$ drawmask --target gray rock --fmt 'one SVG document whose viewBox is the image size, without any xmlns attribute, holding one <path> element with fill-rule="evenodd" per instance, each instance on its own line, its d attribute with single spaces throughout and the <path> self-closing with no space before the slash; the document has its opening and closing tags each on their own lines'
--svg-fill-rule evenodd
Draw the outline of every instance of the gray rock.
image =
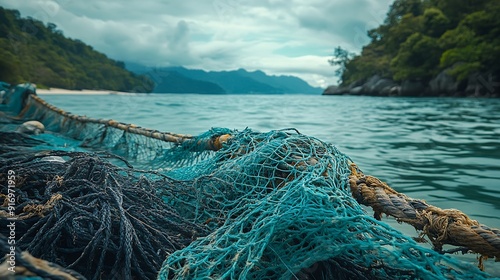
<svg viewBox="0 0 500 280">
<path fill-rule="evenodd" d="M 362 88 L 363 87 L 362 91 L 364 94 L 368 94 L 370 95 L 375 94 L 375 89 L 374 91 L 375 86 L 381 78 L 379 75 L 375 75 L 371 77 L 363 84 Z"/>
<path fill-rule="evenodd" d="M 394 81 L 390 79 L 384 78 L 378 75 L 374 75 L 367 80 L 366 83 L 351 88 L 350 93 L 355 94 L 378 95 L 389 95 L 390 89 L 395 85 Z"/>
<path fill-rule="evenodd" d="M 419 80 L 404 80 L 400 85 L 391 79 L 385 78 L 375 75 L 366 80 L 358 80 L 346 86 L 331 86 L 327 88 L 323 94 L 338 94 L 361 95 L 398 96 L 446 96 L 495 97 L 500 97 L 500 78 L 490 72 L 484 73 L 477 73 L 471 74 L 466 80 L 458 81 L 452 76 L 448 72 L 451 67 L 442 71 L 436 76 L 428 82 L 424 83 Z"/>
<path fill-rule="evenodd" d="M 330 95 L 337 94 L 338 86 L 332 85 L 330 86 L 329 86 L 323 91 L 323 95 Z"/>
<path fill-rule="evenodd" d="M 362 86 L 359 86 L 352 88 L 349 90 L 349 94 L 356 95 L 361 95 L 359 94 L 363 93 L 364 87 Z"/>
<path fill-rule="evenodd" d="M 450 69 L 446 69 L 441 72 L 433 79 L 429 82 L 429 88 L 432 95 L 453 95 L 457 92 L 458 88 L 458 82 L 450 75 L 446 72 Z"/>
<path fill-rule="evenodd" d="M 389 92 L 389 96 L 397 96 L 401 94 L 401 87 L 397 85 L 395 86 L 390 87 Z"/>
<path fill-rule="evenodd" d="M 393 89 L 395 86 L 395 84 L 390 84 L 392 85 L 387 85 L 378 89 L 377 90 L 379 95 L 382 96 L 395 96 L 399 94 L 399 90 L 396 90 L 395 94 L 394 92 L 393 94 Z"/>
<path fill-rule="evenodd" d="M 500 88 L 500 81 L 493 74 L 489 73 L 474 73 L 468 76 L 467 82 L 467 86 L 465 89 L 465 95 L 473 97 L 493 97 L 498 96 L 498 91 Z"/>
<path fill-rule="evenodd" d="M 425 94 L 426 88 L 422 82 L 420 81 L 408 80 L 404 80 L 401 85 L 400 91 L 400 95 L 405 96 L 421 96 Z"/>
<path fill-rule="evenodd" d="M 378 80 L 376 84 L 373 86 L 371 90 L 373 94 L 386 96 L 390 94 L 390 89 L 396 85 L 392 79 L 383 78 L 379 80 Z"/>
</svg>

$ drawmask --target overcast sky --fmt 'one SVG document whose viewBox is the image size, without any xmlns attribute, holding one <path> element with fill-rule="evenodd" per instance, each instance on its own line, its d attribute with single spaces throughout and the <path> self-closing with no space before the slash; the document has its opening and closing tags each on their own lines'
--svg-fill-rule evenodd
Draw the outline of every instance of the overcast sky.
<svg viewBox="0 0 500 280">
<path fill-rule="evenodd" d="M 23 17 L 29 16 L 45 22 L 53 22 L 68 37 L 81 40 L 116 60 L 129 61 L 151 66 L 180 66 L 208 70 L 231 70 L 242 68 L 249 70 L 262 70 L 269 74 L 297 75 L 316 87 L 335 83 L 334 69 L 326 62 L 337 45 L 357 53 L 369 42 L 365 31 L 381 24 L 393 0 L 170 0 L 61 0 L 52 1 L 32 0 L 0 0 L 0 5 L 5 8 L 18 9 Z"/>
</svg>

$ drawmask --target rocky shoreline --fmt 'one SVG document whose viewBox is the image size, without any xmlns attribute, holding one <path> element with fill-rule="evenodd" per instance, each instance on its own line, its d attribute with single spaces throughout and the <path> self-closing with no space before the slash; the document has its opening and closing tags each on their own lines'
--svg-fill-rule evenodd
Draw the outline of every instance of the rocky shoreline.
<svg viewBox="0 0 500 280">
<path fill-rule="evenodd" d="M 427 97 L 435 96 L 438 97 L 500 97 L 500 79 L 491 73 L 476 73 L 471 75 L 462 81 L 458 81 L 450 75 L 445 70 L 429 81 L 415 80 L 405 80 L 401 82 L 396 82 L 391 79 L 375 75 L 366 80 L 360 80 L 345 86 L 330 86 L 324 90 L 323 95 L 358 95 L 381 96 L 404 96 Z"/>
</svg>

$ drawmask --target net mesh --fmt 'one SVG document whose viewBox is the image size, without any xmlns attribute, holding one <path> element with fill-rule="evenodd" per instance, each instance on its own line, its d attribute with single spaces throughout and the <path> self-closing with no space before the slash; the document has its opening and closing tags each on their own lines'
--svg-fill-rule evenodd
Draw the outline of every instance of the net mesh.
<svg viewBox="0 0 500 280">
<path fill-rule="evenodd" d="M 44 123 L 49 132 L 35 137 L 3 131 L 0 143 L 0 183 L 4 194 L 7 186 L 6 169 L 13 169 L 21 175 L 17 183 L 19 199 L 16 210 L 21 234 L 17 245 L 35 256 L 73 270 L 91 279 L 385 279 L 389 278 L 414 279 L 480 279 L 490 277 L 473 265 L 423 247 L 404 234 L 367 214 L 352 195 L 349 183 L 352 167 L 352 161 L 332 145 L 289 129 L 261 133 L 246 129 L 240 132 L 216 127 L 196 137 L 168 133 L 169 142 L 150 136 L 157 132 L 132 128 L 122 129 L 106 121 L 91 121 L 49 108 L 31 95 L 20 113 L 23 119 L 37 119 Z M 0 213 L 7 215 L 6 203 L 0 207 Z M 79 140 L 73 144 L 59 134 Z M 6 235 L 5 226 L 1 225 L 0 233 Z M 58 144 L 48 141 L 57 136 Z M 10 119 L 8 125 L 21 121 Z"/>
<path fill-rule="evenodd" d="M 165 262 L 159 274 L 159 279 L 219 279 L 232 278 L 265 279 L 327 279 L 336 278 L 359 279 L 410 278 L 449 278 L 479 276 L 477 270 L 430 250 L 422 248 L 410 238 L 367 215 L 351 195 L 348 182 L 351 160 L 332 146 L 314 138 L 288 131 L 276 131 L 262 134 L 246 130 L 237 134 L 227 146 L 210 159 L 213 169 L 208 169 L 191 184 L 190 197 L 186 199 L 179 211 L 193 214 L 194 223 L 206 223 L 213 231 L 207 236 L 196 240 L 189 246 L 170 255 Z M 166 195 L 168 202 L 173 196 Z"/>
</svg>

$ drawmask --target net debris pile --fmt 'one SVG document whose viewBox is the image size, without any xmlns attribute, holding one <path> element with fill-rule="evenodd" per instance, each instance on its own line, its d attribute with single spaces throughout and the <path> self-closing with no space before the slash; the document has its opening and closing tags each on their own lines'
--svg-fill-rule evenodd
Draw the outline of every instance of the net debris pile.
<svg viewBox="0 0 500 280">
<path fill-rule="evenodd" d="M 1 146 L 0 169 L 2 189 L 7 181 L 8 170 L 13 170 L 17 176 L 14 216 L 10 215 L 7 192 L 2 192 L 0 232 L 5 235 L 9 234 L 7 225 L 15 218 L 16 245 L 34 256 L 76 271 L 90 279 L 126 279 L 137 278 L 154 279 L 165 257 L 173 252 L 186 246 L 197 236 L 206 235 L 206 229 L 189 221 L 178 214 L 173 208 L 166 205 L 156 193 L 157 189 L 175 182 L 164 176 L 149 174 L 150 178 L 129 168 L 122 168 L 110 163 L 106 158 L 117 159 L 107 154 L 98 155 L 89 153 L 57 151 L 39 151 L 33 152 L 22 149 L 15 149 L 11 143 L 8 150 Z M 3 139 L 13 139 L 13 135 L 0 134 Z"/>
<path fill-rule="evenodd" d="M 288 131 L 275 131 L 262 134 L 246 130 L 238 134 L 211 159 L 211 168 L 201 177 L 196 178 L 192 191 L 197 199 L 189 212 L 195 213 L 195 222 L 213 224 L 213 232 L 169 256 L 160 272 L 159 279 L 227 279 L 232 278 L 255 279 L 325 279 L 450 278 L 482 277 L 476 269 L 429 249 L 422 248 L 412 239 L 367 215 L 351 194 L 349 179 L 351 172 L 349 158 L 332 146 L 314 138 Z"/>
<path fill-rule="evenodd" d="M 430 227 L 439 211 L 419 200 L 413 200 L 364 175 L 349 158 L 332 145 L 290 129 L 261 133 L 248 129 L 237 131 L 222 128 L 212 129 L 198 136 L 158 132 L 120 123 L 75 116 L 53 107 L 34 95 L 24 96 L 24 106 L 11 106 L 17 95 L 12 95 L 5 104 L 6 120 L 0 129 L 0 185 L 5 195 L 7 186 L 6 170 L 15 170 L 18 175 L 16 208 L 17 248 L 50 263 L 76 278 L 101 279 L 415 279 L 483 279 L 491 277 L 477 268 L 476 264 L 464 262 L 436 250 L 423 247 L 413 239 L 379 220 L 382 213 L 412 224 L 432 241 L 437 250 L 443 244 L 461 246 L 484 256 L 500 258 L 500 231 L 474 223 L 466 226 L 489 240 L 486 246 L 467 247 L 463 240 L 456 240 L 442 233 L 463 220 L 448 218 L 448 227 L 439 219 L 441 227 Z M 43 134 L 32 136 L 8 130 L 27 120 L 41 120 L 47 131 Z M 375 217 L 369 216 L 360 204 L 374 207 Z M 3 242 L 8 234 L 2 217 L 0 231 Z M 0 206 L 0 215 L 9 216 L 7 203 Z M 66 145 L 53 144 L 54 136 Z M 71 137 L 75 142 L 62 137 Z"/>
</svg>

